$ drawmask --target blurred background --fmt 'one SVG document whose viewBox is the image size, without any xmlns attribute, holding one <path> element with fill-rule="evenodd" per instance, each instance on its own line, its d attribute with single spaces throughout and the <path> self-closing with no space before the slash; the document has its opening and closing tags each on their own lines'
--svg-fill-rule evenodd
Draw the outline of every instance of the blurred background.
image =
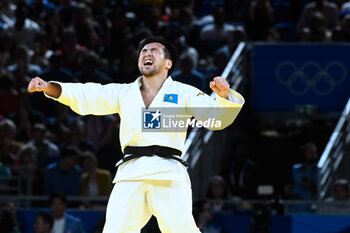
<svg viewBox="0 0 350 233">
<path fill-rule="evenodd" d="M 122 157 L 119 141 L 119 115 L 80 117 L 66 107 L 40 95 L 27 93 L 27 83 L 37 75 L 44 79 L 67 82 L 130 83 L 138 77 L 137 58 L 137 45 L 140 40 L 151 35 L 162 35 L 172 41 L 179 50 L 180 59 L 171 78 L 197 87 L 210 95 L 209 81 L 215 76 L 222 75 L 245 97 L 246 103 L 234 124 L 222 131 L 215 132 L 202 129 L 189 130 L 184 157 L 190 164 L 188 171 L 192 182 L 195 220 L 203 233 L 238 233 L 270 232 L 277 233 L 350 232 L 350 194 L 349 190 L 350 168 L 350 100 L 350 1 L 342 0 L 146 0 L 0 0 L 0 232 L 45 233 L 77 232 L 96 233 L 102 232 L 105 209 L 112 185 L 111 181 L 116 171 L 114 164 Z M 156 218 L 152 219 L 141 232 L 146 233 L 158 233 Z M 64 229 L 52 228 L 54 222 L 60 221 L 63 217 L 71 224 Z"/>
</svg>

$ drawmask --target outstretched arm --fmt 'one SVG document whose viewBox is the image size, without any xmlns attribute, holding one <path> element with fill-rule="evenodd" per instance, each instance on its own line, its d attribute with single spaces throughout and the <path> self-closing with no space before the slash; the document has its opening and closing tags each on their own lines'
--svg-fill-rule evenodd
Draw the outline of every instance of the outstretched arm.
<svg viewBox="0 0 350 233">
<path fill-rule="evenodd" d="M 46 94 L 54 98 L 58 99 L 60 96 L 62 92 L 62 89 L 60 85 L 56 83 L 49 83 L 45 81 L 38 77 L 34 77 L 30 82 L 28 86 L 28 91 L 31 92 L 42 92 L 42 90 Z"/>
</svg>

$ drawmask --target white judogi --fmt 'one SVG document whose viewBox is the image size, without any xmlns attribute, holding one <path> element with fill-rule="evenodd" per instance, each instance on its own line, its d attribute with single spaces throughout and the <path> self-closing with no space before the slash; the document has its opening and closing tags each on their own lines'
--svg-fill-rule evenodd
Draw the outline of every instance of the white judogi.
<svg viewBox="0 0 350 233">
<path fill-rule="evenodd" d="M 126 162 L 120 166 L 114 179 L 115 185 L 110 197 L 107 209 L 106 222 L 103 233 L 116 233 L 139 232 L 152 214 L 156 216 L 162 232 L 181 233 L 190 233 L 199 232 L 192 217 L 192 197 L 189 178 L 185 167 L 177 161 L 156 156 L 146 156 Z M 142 132 L 142 108 L 145 107 L 140 90 L 141 82 L 141 77 L 131 84 L 111 84 L 103 85 L 92 83 L 81 84 L 77 83 L 58 83 L 62 88 L 61 96 L 56 100 L 66 105 L 70 106 L 72 110 L 82 115 L 90 114 L 101 115 L 118 113 L 121 117 L 120 130 L 120 138 L 122 150 L 127 146 L 145 146 L 156 145 L 170 147 L 183 151 L 184 144 L 187 132 Z M 188 113 L 199 119 L 205 117 L 196 113 L 193 107 L 228 107 L 225 117 L 230 116 L 230 121 L 221 127 L 226 127 L 234 121 L 244 103 L 243 96 L 231 89 L 229 91 L 229 101 L 217 95 L 215 100 L 194 87 L 174 81 L 168 77 L 155 97 L 149 107 L 174 107 L 185 108 Z M 164 95 L 174 94 L 178 96 L 177 103 L 164 101 Z"/>
</svg>

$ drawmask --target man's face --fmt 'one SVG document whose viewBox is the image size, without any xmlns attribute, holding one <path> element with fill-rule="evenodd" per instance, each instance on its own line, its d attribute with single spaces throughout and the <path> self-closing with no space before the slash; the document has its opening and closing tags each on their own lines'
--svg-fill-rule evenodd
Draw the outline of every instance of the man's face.
<svg viewBox="0 0 350 233">
<path fill-rule="evenodd" d="M 65 210 L 65 204 L 61 199 L 57 198 L 55 198 L 52 203 L 51 205 L 51 209 L 54 217 L 56 219 L 63 217 Z"/>
<path fill-rule="evenodd" d="M 34 223 L 34 227 L 35 233 L 45 233 L 50 231 L 50 225 L 44 221 L 42 217 L 38 216 L 38 218 L 37 216 Z"/>
<path fill-rule="evenodd" d="M 154 43 L 150 43 L 145 45 L 141 50 L 139 55 L 138 64 L 139 69 L 142 75 L 146 77 L 150 77 L 162 71 L 167 69 L 167 70 L 171 68 L 172 62 L 171 64 L 171 60 L 165 58 L 164 47 L 162 44 L 155 42 Z"/>
</svg>

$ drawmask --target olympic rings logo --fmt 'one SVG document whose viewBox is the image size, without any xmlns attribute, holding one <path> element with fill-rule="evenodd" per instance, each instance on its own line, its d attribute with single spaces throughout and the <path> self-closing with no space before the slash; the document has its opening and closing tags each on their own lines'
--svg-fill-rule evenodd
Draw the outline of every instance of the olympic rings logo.
<svg viewBox="0 0 350 233">
<path fill-rule="evenodd" d="M 299 69 L 294 62 L 288 61 L 284 61 L 279 64 L 276 69 L 276 78 L 279 83 L 286 86 L 291 93 L 298 96 L 302 96 L 311 90 L 318 95 L 324 96 L 329 94 L 334 91 L 335 87 L 338 86 L 344 82 L 346 78 L 347 71 L 342 63 L 336 62 L 332 62 L 328 63 L 325 67 L 322 67 L 317 63 L 313 61 L 309 61 L 303 64 Z"/>
</svg>

